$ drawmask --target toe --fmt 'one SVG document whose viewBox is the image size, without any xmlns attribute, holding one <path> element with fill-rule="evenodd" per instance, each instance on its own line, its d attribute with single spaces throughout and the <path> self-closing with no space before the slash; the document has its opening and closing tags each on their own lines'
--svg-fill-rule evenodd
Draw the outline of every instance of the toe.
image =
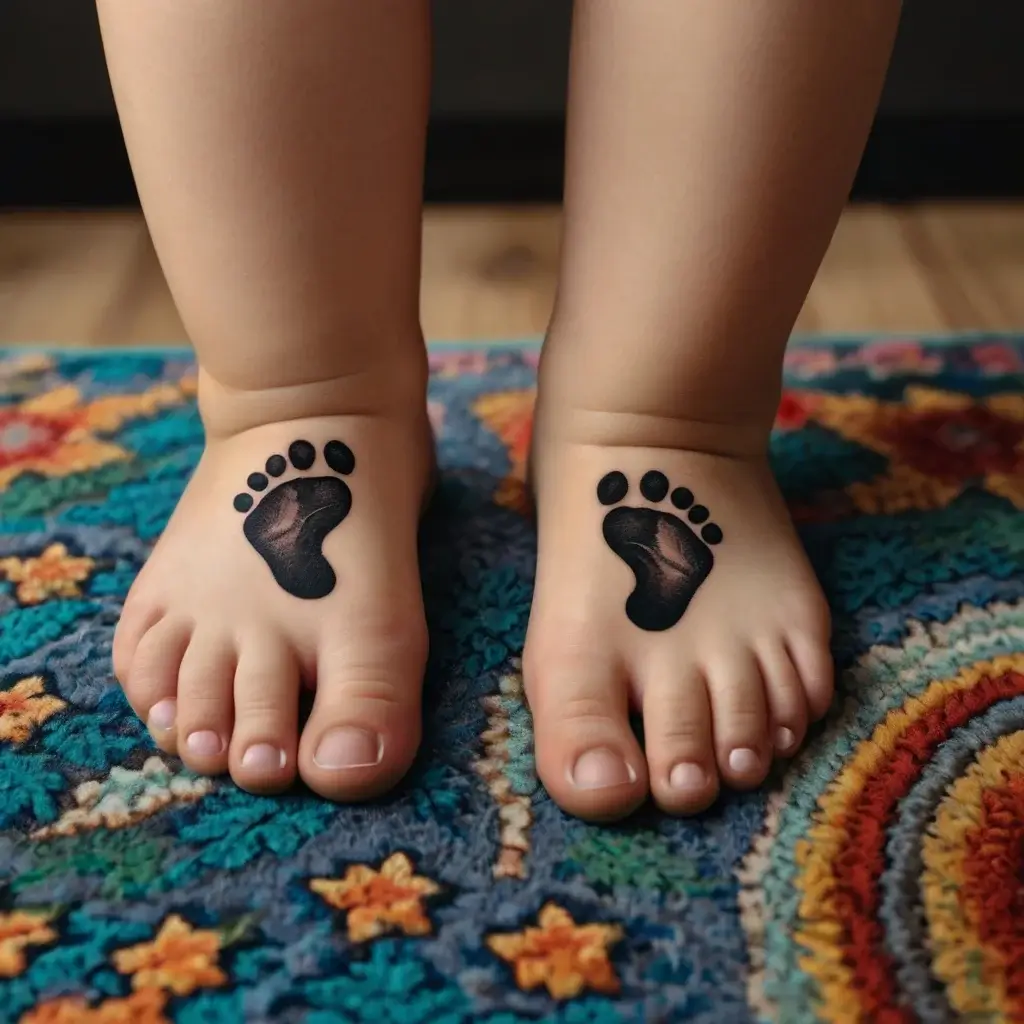
<svg viewBox="0 0 1024 1024">
<path fill-rule="evenodd" d="M 648 790 L 646 763 L 628 720 L 628 693 L 623 670 L 611 660 L 548 658 L 528 666 L 525 675 L 527 694 L 533 716 L 538 774 L 552 797 L 565 811 L 591 821 L 614 820 L 626 816 L 643 802 Z"/>
<path fill-rule="evenodd" d="M 281 642 L 272 642 L 265 638 L 251 637 L 243 640 L 234 682 L 234 728 L 230 746 L 230 765 L 232 777 L 239 786 L 252 792 L 272 792 L 284 789 L 295 779 L 296 762 L 300 673 L 295 655 Z"/>
<path fill-rule="evenodd" d="M 758 785 L 765 778 L 771 762 L 771 749 L 767 739 L 767 710 L 763 679 L 757 663 L 750 651 L 746 651 L 707 670 L 708 690 L 711 698 L 716 754 L 722 779 L 734 788 L 747 788 Z"/>
<path fill-rule="evenodd" d="M 807 698 L 798 672 L 784 646 L 780 643 L 773 642 L 764 644 L 757 656 L 765 686 L 769 723 L 769 735 L 775 754 L 782 757 L 791 757 L 803 742 L 807 724 Z"/>
<path fill-rule="evenodd" d="M 819 629 L 790 634 L 786 640 L 787 650 L 801 682 L 804 691 L 811 720 L 816 721 L 825 716 L 831 705 L 834 693 L 834 664 L 830 649 L 828 632 Z"/>
<path fill-rule="evenodd" d="M 233 645 L 224 638 L 206 635 L 196 632 L 182 661 L 178 679 L 178 711 L 177 720 L 178 754 L 191 770 L 203 774 L 219 774 L 226 771 L 228 743 L 232 732 L 233 708 L 233 683 L 236 655 Z"/>
<path fill-rule="evenodd" d="M 136 714 L 145 722 L 158 746 L 170 753 L 176 752 L 177 685 L 180 666 L 190 642 L 192 631 L 191 623 L 166 617 L 159 621 L 141 637 L 131 659 L 131 663 L 124 681 L 124 691 Z"/>
<path fill-rule="evenodd" d="M 112 666 L 115 677 L 122 686 L 126 686 L 131 672 L 131 665 L 141 640 L 163 617 L 164 613 L 158 606 L 139 602 L 133 602 L 130 595 L 115 630 L 112 645 Z"/>
<path fill-rule="evenodd" d="M 312 712 L 300 739 L 298 759 L 299 773 L 310 788 L 331 800 L 356 801 L 378 796 L 396 784 L 407 771 L 418 749 L 421 733 L 422 657 L 412 656 L 406 665 L 373 666 L 347 657 L 325 657 L 318 668 L 317 690 Z"/>
<path fill-rule="evenodd" d="M 703 675 L 694 669 L 683 672 L 664 671 L 645 683 L 643 708 L 645 743 L 652 795 L 661 809 L 674 814 L 691 814 L 703 810 L 715 800 L 718 792 L 718 775 L 714 750 L 711 705 Z"/>
</svg>

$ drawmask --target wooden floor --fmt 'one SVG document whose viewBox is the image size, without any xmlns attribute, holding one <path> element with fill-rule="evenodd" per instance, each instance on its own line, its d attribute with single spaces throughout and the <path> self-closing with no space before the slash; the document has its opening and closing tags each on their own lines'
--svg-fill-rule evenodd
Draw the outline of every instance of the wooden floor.
<svg viewBox="0 0 1024 1024">
<path fill-rule="evenodd" d="M 846 212 L 796 328 L 801 332 L 939 332 L 955 330 L 1008 330 L 1024 328 L 1024 204 L 966 205 L 927 205 L 898 207 L 855 207 Z M 0 213 L 0 344 L 32 343 L 105 346 L 182 342 L 185 336 L 140 214 L 130 213 Z M 446 207 L 428 209 L 424 220 L 423 323 L 427 337 L 449 339 L 506 338 L 543 333 L 554 295 L 560 227 L 558 207 Z"/>
</svg>

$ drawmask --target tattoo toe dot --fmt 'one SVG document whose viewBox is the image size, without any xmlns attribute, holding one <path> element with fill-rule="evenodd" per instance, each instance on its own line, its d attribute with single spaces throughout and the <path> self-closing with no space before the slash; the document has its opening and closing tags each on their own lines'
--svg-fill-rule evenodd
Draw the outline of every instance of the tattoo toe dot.
<svg viewBox="0 0 1024 1024">
<path fill-rule="evenodd" d="M 304 440 L 297 440 L 291 444 L 288 450 L 289 459 L 294 468 L 301 470 L 309 469 L 315 461 L 316 457 L 316 450 L 312 444 Z"/>
<path fill-rule="evenodd" d="M 287 467 L 287 462 L 281 455 L 275 454 L 268 458 L 265 465 L 266 473 L 273 477 L 279 477 L 284 473 Z"/>
<path fill-rule="evenodd" d="M 710 514 L 709 510 L 705 507 L 701 505 L 695 505 L 689 510 L 688 517 L 692 523 L 699 524 L 704 522 L 709 518 Z"/>
<path fill-rule="evenodd" d="M 241 513 L 248 512 L 252 507 L 254 503 L 254 499 L 251 495 L 244 493 L 240 493 L 234 497 L 233 505 L 235 510 Z"/>
<path fill-rule="evenodd" d="M 247 486 L 254 491 L 262 491 L 266 489 L 268 485 L 268 479 L 263 473 L 251 473 L 247 479 Z"/>
<path fill-rule="evenodd" d="M 659 502 L 663 500 L 669 491 L 669 483 L 665 474 L 659 471 L 651 470 L 644 474 L 641 479 L 640 486 L 641 493 L 646 500 L 653 502 Z"/>
<path fill-rule="evenodd" d="M 347 475 L 353 472 L 355 468 L 355 456 L 349 447 L 341 441 L 333 440 L 325 444 L 324 451 L 325 459 L 329 467 L 336 472 L 343 475 Z"/>
<path fill-rule="evenodd" d="M 714 523 L 709 523 L 701 529 L 701 537 L 708 545 L 716 545 L 722 542 L 723 538 L 723 533 L 720 527 Z"/>
<path fill-rule="evenodd" d="M 597 487 L 597 497 L 601 504 L 606 505 L 616 504 L 624 499 L 628 492 L 628 481 L 624 473 L 617 471 L 612 471 L 605 475 L 600 481 Z"/>
<path fill-rule="evenodd" d="M 671 498 L 672 504 L 679 509 L 684 510 L 693 505 L 695 499 L 693 493 L 688 488 L 682 487 L 678 487 L 672 491 Z"/>
</svg>

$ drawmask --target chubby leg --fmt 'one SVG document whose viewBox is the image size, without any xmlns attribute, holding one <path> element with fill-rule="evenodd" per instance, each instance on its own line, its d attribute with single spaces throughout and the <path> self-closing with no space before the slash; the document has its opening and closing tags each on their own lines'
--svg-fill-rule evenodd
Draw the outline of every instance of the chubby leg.
<svg viewBox="0 0 1024 1024">
<path fill-rule="evenodd" d="M 421 185 L 429 74 L 429 12 L 426 0 L 305 0 L 301 3 L 253 3 L 248 0 L 148 0 L 143 4 L 99 0 L 101 23 L 115 93 L 147 221 L 200 364 L 200 407 L 207 434 L 207 450 L 172 520 L 128 597 L 114 645 L 115 670 L 131 702 L 161 744 L 199 772 L 229 772 L 245 788 L 267 791 L 285 787 L 299 773 L 312 788 L 329 797 L 354 800 L 386 789 L 406 771 L 420 740 L 420 691 L 426 639 L 416 553 L 417 518 L 432 474 L 432 449 L 425 409 L 425 361 L 418 319 Z M 300 740 L 297 704 L 302 684 L 317 687 L 314 708 Z"/>
<path fill-rule="evenodd" d="M 581 0 L 576 9 L 573 39 L 563 261 L 559 296 L 542 361 L 533 460 L 539 527 L 538 576 L 525 657 L 526 689 L 535 717 L 539 773 L 555 799 L 571 812 L 594 818 L 620 817 L 651 793 L 666 811 L 693 812 L 713 801 L 720 784 L 751 787 L 763 780 L 774 754 L 790 755 L 801 742 L 808 721 L 823 714 L 833 692 L 827 609 L 767 466 L 766 445 L 779 394 L 783 349 L 845 201 L 876 104 L 898 18 L 899 0 L 827 5 L 811 0 L 687 4 L 656 0 Z M 642 752 L 626 719 L 631 703 L 644 714 L 646 753 Z"/>
</svg>

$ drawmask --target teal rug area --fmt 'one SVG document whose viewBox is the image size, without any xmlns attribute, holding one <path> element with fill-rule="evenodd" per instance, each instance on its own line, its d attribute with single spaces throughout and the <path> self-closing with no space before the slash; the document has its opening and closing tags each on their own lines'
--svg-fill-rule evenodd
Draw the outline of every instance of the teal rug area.
<svg viewBox="0 0 1024 1024">
<path fill-rule="evenodd" d="M 422 559 L 432 650 L 426 682 L 425 743 L 414 769 L 391 797 L 369 806 L 337 807 L 299 791 L 274 799 L 244 795 L 227 780 L 196 778 L 154 747 L 111 679 L 110 643 L 122 600 L 173 508 L 203 445 L 188 357 L 179 352 L 95 354 L 0 353 L 0 1020 L 38 1024 L 279 1022 L 404 1024 L 812 1021 L 1024 1020 L 1020 881 L 1024 830 L 1024 346 L 1016 339 L 984 337 L 937 344 L 908 340 L 821 340 L 792 350 L 773 445 L 774 466 L 834 611 L 839 697 L 805 752 L 758 793 L 726 797 L 700 818 L 680 822 L 647 808 L 622 827 L 591 827 L 562 814 L 537 784 L 519 666 L 531 594 L 535 540 L 522 489 L 538 351 L 533 346 L 434 348 L 430 400 L 444 477 L 423 531 Z"/>
</svg>

